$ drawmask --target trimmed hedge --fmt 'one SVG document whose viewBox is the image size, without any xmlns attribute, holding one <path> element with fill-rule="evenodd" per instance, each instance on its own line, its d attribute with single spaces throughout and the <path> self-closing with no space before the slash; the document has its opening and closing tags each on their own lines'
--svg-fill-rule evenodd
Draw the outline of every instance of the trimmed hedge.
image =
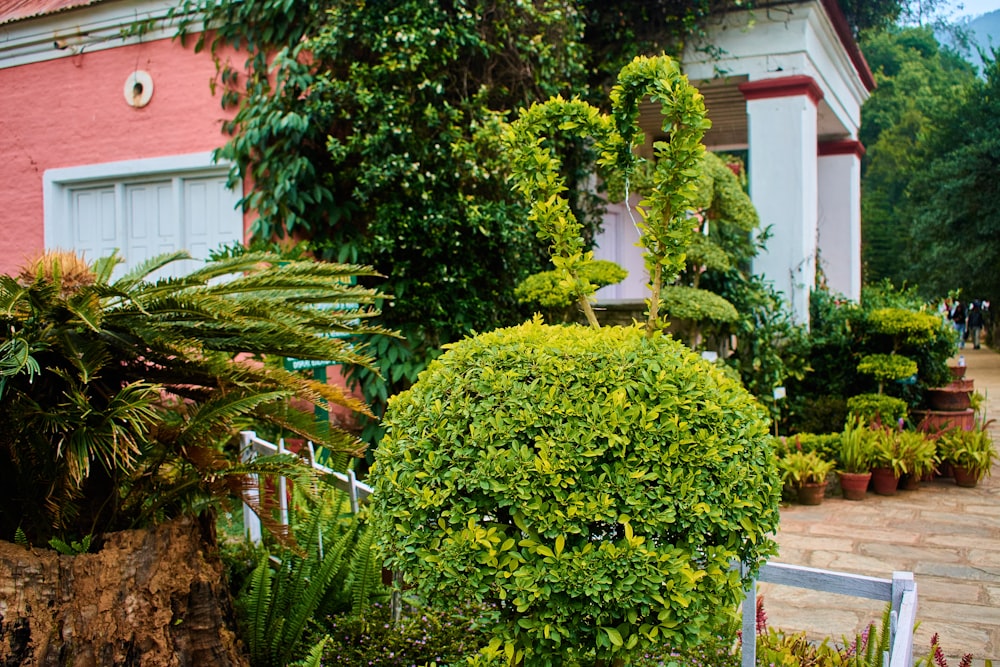
<svg viewBox="0 0 1000 667">
<path fill-rule="evenodd" d="M 741 386 L 667 335 L 645 339 L 640 329 L 542 325 L 537 321 L 456 342 L 423 373 L 414 388 L 392 399 L 385 420 L 387 430 L 371 474 L 373 528 L 390 561 L 425 598 L 447 606 L 455 598 L 495 604 L 502 617 L 496 631 L 507 646 L 526 647 L 525 665 L 560 664 L 567 646 L 603 658 L 666 644 L 683 649 L 708 639 L 741 601 L 743 585 L 776 548 L 770 536 L 777 529 L 780 485 L 764 410 Z M 745 577 L 729 566 L 734 559 L 749 566 Z"/>
</svg>

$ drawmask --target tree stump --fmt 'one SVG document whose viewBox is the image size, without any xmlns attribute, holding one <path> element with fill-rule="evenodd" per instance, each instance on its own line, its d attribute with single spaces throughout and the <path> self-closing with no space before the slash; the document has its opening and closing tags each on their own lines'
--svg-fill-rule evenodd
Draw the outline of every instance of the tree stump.
<svg viewBox="0 0 1000 667">
<path fill-rule="evenodd" d="M 0 667 L 169 667 L 202 666 L 245 667 L 249 664 L 239 648 L 234 630 L 232 607 L 213 531 L 191 518 L 181 518 L 154 528 L 108 534 L 100 552 L 68 556 L 49 550 L 0 542 Z"/>
</svg>

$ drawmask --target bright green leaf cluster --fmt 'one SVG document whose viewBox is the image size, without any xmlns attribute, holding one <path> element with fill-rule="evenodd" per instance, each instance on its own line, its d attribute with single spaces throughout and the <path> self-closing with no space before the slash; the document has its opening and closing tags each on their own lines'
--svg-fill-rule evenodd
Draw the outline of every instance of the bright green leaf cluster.
<svg viewBox="0 0 1000 667">
<path fill-rule="evenodd" d="M 704 290 L 678 285 L 668 285 L 661 290 L 662 308 L 671 318 L 699 321 L 734 322 L 739 319 L 739 314 L 731 303 L 715 293 Z"/>
<path fill-rule="evenodd" d="M 918 369 L 916 362 L 904 356 L 895 354 L 873 354 L 864 356 L 858 365 L 858 371 L 863 374 L 872 376 L 880 383 L 907 378 L 916 374 Z"/>
<path fill-rule="evenodd" d="M 391 400 L 386 419 L 387 433 L 378 450 L 372 476 L 374 529 L 390 560 L 430 600 L 446 604 L 449 594 L 497 604 L 503 621 L 496 629 L 510 645 L 526 651 L 526 664 L 555 665 L 569 646 L 599 657 L 635 652 L 662 641 L 681 648 L 701 642 L 738 603 L 745 580 L 731 565 L 742 561 L 751 574 L 775 548 L 769 536 L 777 527 L 780 487 L 764 413 L 750 395 L 736 382 L 668 336 L 645 337 L 639 328 L 548 326 L 535 322 L 461 341 L 432 363 L 413 388 Z"/>
<path fill-rule="evenodd" d="M 566 308 L 572 305 L 573 299 L 570 289 L 572 285 L 563 279 L 558 271 L 545 271 L 530 276 L 519 284 L 515 290 L 515 295 L 520 302 L 545 308 Z M 613 262 L 606 260 L 594 260 L 579 265 L 579 276 L 596 289 L 621 282 L 627 277 L 628 272 Z"/>
</svg>

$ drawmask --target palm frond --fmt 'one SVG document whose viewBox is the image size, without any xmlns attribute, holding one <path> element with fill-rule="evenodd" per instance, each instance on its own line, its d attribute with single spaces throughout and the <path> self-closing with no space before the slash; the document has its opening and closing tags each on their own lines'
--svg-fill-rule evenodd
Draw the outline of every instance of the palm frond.
<svg viewBox="0 0 1000 667">
<path fill-rule="evenodd" d="M 157 255 L 142 262 L 127 272 L 113 284 L 118 288 L 127 291 L 132 287 L 146 280 L 150 275 L 174 262 L 191 259 L 190 254 L 186 251 L 175 251 Z M 112 258 L 107 258 L 108 262 Z"/>
<path fill-rule="evenodd" d="M 16 310 L 23 309 L 26 304 L 26 297 L 28 296 L 29 288 L 23 286 L 12 277 L 8 275 L 0 275 L 0 312 L 7 317 L 13 317 Z"/>
<path fill-rule="evenodd" d="M 115 249 L 111 255 L 96 259 L 91 265 L 91 269 L 95 275 L 95 283 L 99 285 L 105 285 L 110 282 L 113 272 L 116 266 L 124 261 L 122 257 L 118 254 L 118 249 Z"/>
<path fill-rule="evenodd" d="M 220 436 L 231 432 L 234 420 L 252 413 L 262 404 L 292 398 L 292 392 L 285 390 L 276 391 L 233 392 L 218 394 L 201 404 L 192 408 L 189 412 L 189 418 L 177 439 L 179 443 L 195 443 L 204 440 L 206 436 L 213 435 Z"/>
</svg>

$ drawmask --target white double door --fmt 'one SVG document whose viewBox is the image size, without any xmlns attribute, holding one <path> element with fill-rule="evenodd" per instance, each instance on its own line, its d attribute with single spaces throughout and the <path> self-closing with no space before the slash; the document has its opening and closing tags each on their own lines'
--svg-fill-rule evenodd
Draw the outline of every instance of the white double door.
<svg viewBox="0 0 1000 667">
<path fill-rule="evenodd" d="M 145 169 L 133 169 L 115 174 L 110 165 L 103 166 L 107 176 L 87 172 L 87 167 L 67 170 L 52 170 L 46 208 L 46 247 L 67 248 L 82 252 L 88 261 L 109 255 L 117 249 L 125 261 L 116 271 L 116 275 L 162 253 L 186 249 L 197 261 L 178 263 L 156 277 L 183 273 L 195 267 L 220 245 L 243 241 L 243 218 L 238 206 L 239 193 L 227 187 L 227 167 L 216 165 L 169 170 L 170 163 L 150 164 L 143 160 Z"/>
</svg>

